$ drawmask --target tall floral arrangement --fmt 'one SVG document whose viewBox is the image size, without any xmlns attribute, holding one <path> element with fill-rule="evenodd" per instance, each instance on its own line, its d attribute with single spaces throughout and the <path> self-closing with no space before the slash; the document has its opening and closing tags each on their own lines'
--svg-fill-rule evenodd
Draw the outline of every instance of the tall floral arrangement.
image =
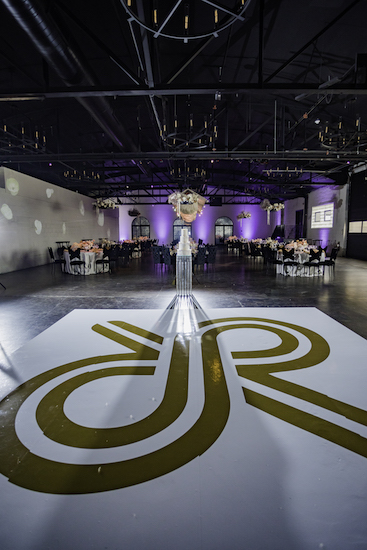
<svg viewBox="0 0 367 550">
<path fill-rule="evenodd" d="M 267 211 L 267 224 L 270 225 L 270 211 L 275 210 L 273 211 L 278 211 L 284 209 L 284 204 L 282 203 L 273 203 L 272 205 L 268 199 L 265 199 L 261 202 L 260 207 L 262 210 Z"/>
</svg>

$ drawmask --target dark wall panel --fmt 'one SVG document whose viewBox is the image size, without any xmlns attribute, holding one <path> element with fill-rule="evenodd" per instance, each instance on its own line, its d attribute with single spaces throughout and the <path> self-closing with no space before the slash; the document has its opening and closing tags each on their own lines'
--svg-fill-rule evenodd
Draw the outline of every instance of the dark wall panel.
<svg viewBox="0 0 367 550">
<path fill-rule="evenodd" d="M 367 171 L 363 171 L 356 174 L 353 174 L 351 178 L 351 185 L 349 203 L 349 222 L 356 221 L 367 221 Z M 367 260 L 367 233 L 357 234 L 353 233 L 348 235 L 347 244 L 347 256 L 353 258 Z"/>
</svg>

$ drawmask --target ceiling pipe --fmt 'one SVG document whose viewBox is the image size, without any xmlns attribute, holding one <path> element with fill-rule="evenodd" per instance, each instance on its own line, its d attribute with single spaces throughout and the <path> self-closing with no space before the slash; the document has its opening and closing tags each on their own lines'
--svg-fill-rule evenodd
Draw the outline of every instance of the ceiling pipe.
<svg viewBox="0 0 367 550">
<path fill-rule="evenodd" d="M 87 68 L 78 55 L 70 46 L 55 23 L 50 16 L 46 14 L 36 0 L 1 0 L 1 1 L 28 36 L 36 48 L 61 79 L 68 86 L 93 86 L 97 84 Z M 96 97 L 88 98 L 76 97 L 77 101 L 85 108 L 99 125 L 119 148 L 123 150 L 138 151 L 137 147 L 131 139 L 128 133 L 116 118 L 110 105 L 105 97 Z"/>
</svg>

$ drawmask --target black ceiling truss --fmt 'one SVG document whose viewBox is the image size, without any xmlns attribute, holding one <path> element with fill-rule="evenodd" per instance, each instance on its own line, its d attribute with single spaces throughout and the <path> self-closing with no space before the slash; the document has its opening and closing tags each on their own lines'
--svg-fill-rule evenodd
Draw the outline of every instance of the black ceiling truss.
<svg viewBox="0 0 367 550">
<path fill-rule="evenodd" d="M 367 55 L 363 53 L 364 35 L 359 25 L 367 17 L 367 6 L 360 0 L 346 2 L 328 10 L 296 0 L 286 4 L 273 0 L 257 0 L 249 3 L 243 18 L 237 18 L 220 33 L 184 43 L 164 37 L 165 20 L 158 21 L 154 33 L 129 18 L 122 1 L 116 0 L 93 6 L 85 0 L 58 0 L 52 3 L 41 0 L 0 0 L 0 7 L 5 23 L 0 42 L 0 158 L 1 164 L 91 196 L 120 196 L 129 200 L 164 201 L 173 190 L 189 186 L 210 196 L 219 195 L 226 201 L 285 200 L 305 195 L 320 185 L 339 185 L 348 181 L 348 171 L 353 163 L 366 162 L 367 80 Z M 154 5 L 153 1 L 133 0 L 134 10 L 146 27 Z M 211 3 L 189 2 L 191 19 L 197 18 L 196 27 Z M 213 9 L 223 8 L 221 23 L 224 27 L 233 15 L 232 2 L 223 0 L 221 4 L 212 1 Z M 173 23 L 175 8 L 171 9 L 167 21 Z M 289 40 L 289 28 L 293 28 L 293 41 Z M 350 35 L 351 24 L 356 25 L 356 32 Z"/>
</svg>

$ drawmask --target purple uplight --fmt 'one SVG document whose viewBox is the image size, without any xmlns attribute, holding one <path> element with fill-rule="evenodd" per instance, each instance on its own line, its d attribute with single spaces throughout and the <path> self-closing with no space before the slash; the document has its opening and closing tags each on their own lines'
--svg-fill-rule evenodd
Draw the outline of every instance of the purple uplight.
<svg viewBox="0 0 367 550">
<path fill-rule="evenodd" d="M 193 223 L 193 232 L 195 240 L 201 239 L 204 243 L 214 243 L 214 222 L 215 224 L 214 213 L 208 208 L 204 208 L 202 215 L 197 217 Z"/>
<path fill-rule="evenodd" d="M 166 206 L 156 208 L 152 208 L 149 214 L 150 218 L 151 227 L 153 227 L 157 238 L 160 244 L 168 244 L 172 240 L 173 234 L 173 227 L 174 213 L 172 209 Z"/>
<path fill-rule="evenodd" d="M 326 246 L 329 240 L 330 230 L 329 228 L 319 229 L 319 239 L 321 239 L 321 244 L 324 248 Z"/>
</svg>

